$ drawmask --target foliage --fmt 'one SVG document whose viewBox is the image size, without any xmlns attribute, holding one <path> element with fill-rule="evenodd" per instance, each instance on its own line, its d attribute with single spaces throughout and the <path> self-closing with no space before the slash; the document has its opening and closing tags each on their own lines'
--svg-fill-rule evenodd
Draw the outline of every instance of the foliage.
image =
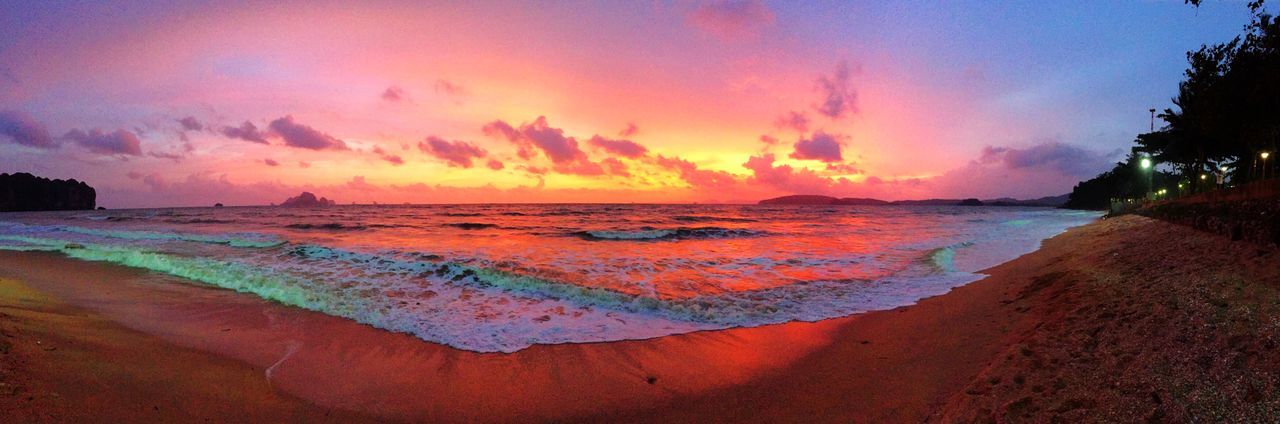
<svg viewBox="0 0 1280 424">
<path fill-rule="evenodd" d="M 1153 132 L 1137 135 L 1131 157 L 1111 170 L 1075 186 L 1066 208 L 1105 209 L 1112 198 L 1142 198 L 1150 191 L 1166 188 L 1169 193 L 1195 192 L 1213 187 L 1214 175 L 1220 167 L 1226 167 L 1230 183 L 1237 184 L 1261 178 L 1263 165 L 1270 169 L 1265 175 L 1274 178 L 1280 156 L 1261 163 L 1260 152 L 1270 152 L 1275 155 L 1280 144 L 1280 19 L 1263 11 L 1263 0 L 1248 3 L 1253 18 L 1242 34 L 1227 42 L 1204 46 L 1187 54 L 1188 66 L 1171 106 L 1157 116 L 1167 124 Z M 1160 167 L 1172 169 L 1173 173 L 1155 172 L 1149 177 L 1135 165 L 1142 156 L 1150 157 Z M 1197 8 L 1201 0 L 1184 0 Z M 1144 178 L 1151 178 L 1154 183 L 1149 185 Z"/>
</svg>

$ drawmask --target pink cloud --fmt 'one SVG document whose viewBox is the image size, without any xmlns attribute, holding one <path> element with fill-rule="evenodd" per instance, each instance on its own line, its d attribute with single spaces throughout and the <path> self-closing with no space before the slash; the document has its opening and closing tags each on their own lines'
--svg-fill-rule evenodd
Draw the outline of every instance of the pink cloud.
<svg viewBox="0 0 1280 424">
<path fill-rule="evenodd" d="M 73 129 L 62 137 L 71 141 L 95 153 L 106 155 L 118 155 L 141 156 L 142 152 L 139 139 L 134 133 L 121 129 L 108 133 L 98 129 L 93 129 L 87 133 L 79 129 Z"/>
<path fill-rule="evenodd" d="M 143 183 L 147 185 L 154 191 L 159 191 L 164 190 L 167 186 L 163 177 L 157 174 L 149 174 L 142 178 Z"/>
<path fill-rule="evenodd" d="M 666 157 L 659 154 L 655 159 L 655 163 L 660 167 L 677 172 L 681 179 L 695 188 L 705 189 L 728 188 L 736 184 L 737 180 L 734 175 L 724 171 L 703 170 L 692 162 L 676 157 Z"/>
<path fill-rule="evenodd" d="M 824 75 L 820 76 L 817 82 L 817 87 L 821 97 L 820 102 L 813 106 L 819 113 L 833 119 L 838 119 L 850 114 L 857 113 L 857 92 L 850 85 L 851 71 L 847 61 L 841 61 L 833 75 L 829 76 Z"/>
<path fill-rule="evenodd" d="M 341 140 L 303 124 L 297 123 L 291 114 L 271 122 L 268 127 L 273 133 L 281 137 L 287 146 L 315 150 L 349 150 L 346 144 Z"/>
<path fill-rule="evenodd" d="M 646 147 L 630 140 L 622 139 L 610 139 L 597 135 L 591 138 L 588 143 L 616 155 L 629 158 L 636 158 L 644 156 L 649 151 Z"/>
<path fill-rule="evenodd" d="M 810 120 L 806 115 L 800 112 L 790 111 L 789 112 L 778 118 L 773 125 L 778 128 L 791 130 L 802 134 L 808 131 Z"/>
<path fill-rule="evenodd" d="M 719 0 L 705 3 L 694 10 L 688 15 L 687 22 L 696 28 L 723 39 L 738 39 L 756 35 L 761 30 L 773 24 L 775 20 L 774 14 L 761 0 Z"/>
<path fill-rule="evenodd" d="M 604 169 L 598 164 L 590 161 L 586 153 L 582 151 L 577 140 L 564 134 L 562 129 L 549 126 L 544 116 L 540 116 L 531 123 L 524 123 L 518 129 L 501 120 L 496 120 L 484 126 L 481 131 L 487 135 L 506 139 L 517 147 L 517 155 L 524 160 L 533 160 L 540 152 L 552 162 L 552 169 L 559 173 L 589 176 L 604 174 Z"/>
<path fill-rule="evenodd" d="M 14 143 L 21 145 L 43 149 L 51 149 L 58 146 L 49 134 L 45 126 L 34 120 L 31 116 L 19 111 L 0 111 L 0 134 Z"/>
<path fill-rule="evenodd" d="M 852 183 L 844 178 L 832 179 L 819 175 L 811 170 L 803 168 L 796 169 L 788 165 L 774 166 L 775 157 L 772 153 L 750 157 L 743 166 L 752 171 L 752 176 L 748 179 L 748 183 L 773 187 L 788 193 L 801 194 L 813 194 L 846 193 L 850 191 Z"/>
<path fill-rule="evenodd" d="M 204 125 L 196 118 L 192 116 L 188 116 L 177 120 L 177 121 L 182 127 L 183 131 L 200 131 L 204 129 Z"/>
<path fill-rule="evenodd" d="M 817 131 L 809 139 L 801 139 L 794 144 L 794 152 L 790 154 L 790 158 L 806 160 L 816 160 L 826 162 L 839 162 L 843 160 L 841 149 L 842 143 L 841 136 L 831 134 L 821 131 Z"/>
<path fill-rule="evenodd" d="M 386 101 L 391 102 L 399 102 L 408 100 L 408 93 L 400 87 L 392 86 L 383 91 L 381 98 Z"/>
<path fill-rule="evenodd" d="M 435 92 L 438 94 L 442 94 L 447 96 L 452 97 L 456 100 L 469 95 L 469 91 L 464 87 L 458 84 L 442 79 L 437 79 L 434 85 Z"/>
<path fill-rule="evenodd" d="M 492 170 L 500 170 L 504 169 L 505 165 L 500 161 L 496 159 L 489 159 L 486 164 L 487 167 Z"/>
<path fill-rule="evenodd" d="M 265 159 L 264 158 L 264 163 L 269 166 L 276 167 L 274 166 L 279 166 L 279 162 L 269 158 Z"/>
<path fill-rule="evenodd" d="M 263 144 L 269 144 L 265 137 L 253 123 L 249 121 L 245 121 L 239 127 L 225 126 L 220 132 L 228 138 L 237 139 Z"/>
<path fill-rule="evenodd" d="M 617 134 L 621 137 L 630 137 L 635 135 L 639 133 L 639 127 L 634 123 L 629 122 L 626 127 Z"/>
<path fill-rule="evenodd" d="M 419 149 L 435 157 L 446 161 L 449 165 L 454 167 L 469 168 L 473 166 L 473 159 L 479 159 L 484 157 L 488 154 L 486 150 L 468 142 L 455 140 L 451 142 L 435 136 L 429 136 L 423 141 L 418 143 Z"/>
<path fill-rule="evenodd" d="M 611 157 L 603 160 L 600 163 L 608 174 L 623 177 L 629 177 L 633 174 L 630 173 L 626 164 L 616 158 Z"/>
</svg>

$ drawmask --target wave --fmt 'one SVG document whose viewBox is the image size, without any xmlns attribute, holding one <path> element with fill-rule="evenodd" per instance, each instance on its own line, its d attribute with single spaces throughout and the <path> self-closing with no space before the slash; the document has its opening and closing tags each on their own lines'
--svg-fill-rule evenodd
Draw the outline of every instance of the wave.
<svg viewBox="0 0 1280 424">
<path fill-rule="evenodd" d="M 278 255 L 266 266 L 210 258 L 181 256 L 136 248 L 33 237 L 0 235 L 0 240 L 19 244 L 0 244 L 0 249 L 57 251 L 76 259 L 107 262 L 155 271 L 222 288 L 253 294 L 265 299 L 341 317 L 391 331 L 404 332 L 429 341 L 480 352 L 513 352 L 531 345 L 650 337 L 699 330 L 771 324 L 792 321 L 813 321 L 905 305 L 973 280 L 970 274 L 926 273 L 914 278 L 896 277 L 875 281 L 853 279 L 808 281 L 764 289 L 702 295 L 688 298 L 662 299 L 596 287 L 587 287 L 492 268 L 461 263 L 431 254 L 404 255 L 412 259 L 313 245 L 298 245 L 273 254 Z M 550 332 L 526 322 L 560 307 L 592 320 L 571 327 L 593 328 L 594 333 L 561 330 Z M 508 319 L 486 323 L 481 316 L 502 316 Z"/>
<path fill-rule="evenodd" d="M 320 230 L 343 231 L 355 231 L 367 229 L 369 227 L 362 225 L 350 225 L 339 223 L 324 223 L 320 224 L 300 223 L 284 225 L 287 228 L 305 230 Z"/>
<path fill-rule="evenodd" d="M 446 212 L 436 214 L 437 216 L 452 217 L 476 217 L 483 216 L 486 214 L 480 213 L 468 213 Z"/>
<path fill-rule="evenodd" d="M 220 219 L 198 218 L 192 219 L 169 219 L 164 222 L 180 224 L 230 224 L 235 223 L 238 221 Z"/>
<path fill-rule="evenodd" d="M 957 272 L 954 263 L 955 254 L 958 249 L 975 245 L 971 240 L 934 249 L 924 256 L 927 261 L 928 265 L 938 272 L 943 273 L 952 273 Z"/>
<path fill-rule="evenodd" d="M 447 223 L 442 225 L 458 228 L 465 230 L 477 230 L 495 228 L 499 227 L 498 225 L 489 223 L 481 223 L 463 222 L 461 223 Z"/>
<path fill-rule="evenodd" d="M 750 222 L 758 222 L 758 220 L 749 218 L 728 217 L 710 216 L 685 215 L 671 217 L 672 220 L 683 222 L 743 222 L 741 223 Z"/>
<path fill-rule="evenodd" d="M 629 241 L 662 240 L 709 239 L 718 239 L 752 237 L 763 236 L 769 234 L 764 231 L 715 227 L 697 227 L 693 228 L 658 229 L 652 228 L 644 228 L 632 231 L 595 230 L 576 231 L 572 235 L 589 240 L 600 241 Z"/>
<path fill-rule="evenodd" d="M 12 228 L 28 231 L 46 232 L 57 231 L 87 235 L 98 237 L 129 240 L 159 240 L 182 241 L 215 244 L 222 244 L 234 247 L 263 248 L 276 247 L 286 242 L 272 235 L 254 233 L 200 234 L 144 231 L 128 230 L 107 230 L 64 225 L 36 226 L 21 224 L 7 224 Z"/>
</svg>

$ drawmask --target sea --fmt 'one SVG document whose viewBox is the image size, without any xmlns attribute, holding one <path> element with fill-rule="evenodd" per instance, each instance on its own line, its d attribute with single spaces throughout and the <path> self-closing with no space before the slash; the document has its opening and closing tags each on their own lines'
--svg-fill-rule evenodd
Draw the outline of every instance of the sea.
<svg viewBox="0 0 1280 424">
<path fill-rule="evenodd" d="M 981 271 L 1037 249 L 1043 240 L 1099 218 L 1099 213 L 1030 207 L 554 204 L 483 204 L 475 205 L 350 205 L 315 208 L 251 207 L 108 210 L 0 214 L 0 250 L 56 252 L 80 260 L 105 262 L 177 276 L 188 283 L 236 291 L 474 352 L 514 352 L 533 345 L 641 339 L 699 331 L 827 319 L 912 304 L 982 278 Z"/>
</svg>

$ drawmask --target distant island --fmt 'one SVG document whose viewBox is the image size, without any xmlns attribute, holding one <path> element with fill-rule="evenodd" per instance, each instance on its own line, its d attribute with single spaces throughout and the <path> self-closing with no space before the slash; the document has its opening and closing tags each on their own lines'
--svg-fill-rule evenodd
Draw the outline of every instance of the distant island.
<svg viewBox="0 0 1280 424">
<path fill-rule="evenodd" d="M 19 173 L 9 174 L 0 174 L 0 212 L 17 211 L 92 210 L 96 205 L 96 190 L 87 184 L 74 179 L 64 180 L 43 178 L 27 173 Z"/>
<path fill-rule="evenodd" d="M 279 205 L 283 207 L 315 207 L 332 206 L 336 204 L 336 202 L 323 197 L 317 198 L 313 193 L 307 192 L 302 192 L 301 194 L 295 197 L 290 197 Z"/>
<path fill-rule="evenodd" d="M 953 206 L 1025 206 L 1048 207 L 1062 207 L 1067 201 L 1069 195 L 1049 196 L 1036 199 L 1021 200 L 1010 198 L 1001 198 L 985 200 L 980 200 L 975 198 L 963 199 L 935 199 L 888 201 L 870 198 L 839 198 L 821 195 L 792 195 L 762 200 L 757 203 L 763 205 L 930 205 Z"/>
</svg>

